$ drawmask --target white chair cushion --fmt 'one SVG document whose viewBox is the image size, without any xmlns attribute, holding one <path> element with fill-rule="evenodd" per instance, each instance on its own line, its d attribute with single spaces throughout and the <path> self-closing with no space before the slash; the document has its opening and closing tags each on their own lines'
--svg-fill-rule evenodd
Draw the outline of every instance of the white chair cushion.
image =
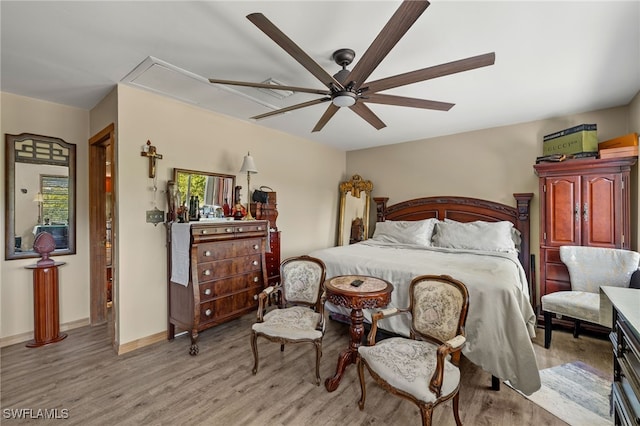
<svg viewBox="0 0 640 426">
<path fill-rule="evenodd" d="M 320 319 L 320 314 L 306 307 L 298 306 L 282 309 L 275 309 L 264 315 L 263 322 L 253 324 L 252 327 L 255 332 L 274 337 L 280 337 L 293 340 L 298 339 L 309 339 L 313 340 L 322 338 L 322 331 L 316 329 Z"/>
<path fill-rule="evenodd" d="M 358 352 L 372 370 L 385 381 L 393 387 L 412 395 L 416 398 L 427 403 L 435 401 L 436 397 L 429 389 L 429 383 L 436 367 L 436 356 L 437 346 L 428 342 L 397 337 L 382 340 L 373 346 L 359 346 Z M 460 379 L 460 370 L 447 359 L 445 365 L 443 382 L 441 390 L 442 396 L 449 395 L 457 389 Z"/>
<path fill-rule="evenodd" d="M 600 323 L 600 316 L 599 312 L 600 306 L 600 297 L 598 293 L 594 293 L 581 291 L 559 291 L 542 296 L 541 301 L 543 311 L 569 316 L 569 317 L 594 323 Z"/>
</svg>

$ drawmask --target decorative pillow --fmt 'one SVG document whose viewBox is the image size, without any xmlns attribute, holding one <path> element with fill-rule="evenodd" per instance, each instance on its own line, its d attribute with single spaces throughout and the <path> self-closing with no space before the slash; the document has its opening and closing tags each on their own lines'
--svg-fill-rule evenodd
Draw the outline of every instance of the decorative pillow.
<svg viewBox="0 0 640 426">
<path fill-rule="evenodd" d="M 448 220 L 435 224 L 435 231 L 432 240 L 432 245 L 438 247 L 489 251 L 506 252 L 513 253 L 517 252 L 516 245 L 514 241 L 514 234 L 519 238 L 519 235 L 513 233 L 514 228 L 512 223 L 508 221 L 492 222 L 478 221 L 465 223 Z"/>
<path fill-rule="evenodd" d="M 392 221 L 388 220 L 384 222 L 377 222 L 372 240 L 383 242 L 403 244 L 410 244 L 426 246 L 430 246 L 435 224 L 440 221 L 435 218 L 416 221 Z"/>
</svg>

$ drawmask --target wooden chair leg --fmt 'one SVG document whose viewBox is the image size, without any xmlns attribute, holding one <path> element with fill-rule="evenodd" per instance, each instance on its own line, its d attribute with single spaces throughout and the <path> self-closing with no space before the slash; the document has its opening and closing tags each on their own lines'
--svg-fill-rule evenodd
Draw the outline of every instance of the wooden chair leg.
<svg viewBox="0 0 640 426">
<path fill-rule="evenodd" d="M 457 426 L 461 426 L 463 424 L 462 423 L 459 416 L 459 393 L 456 393 L 456 394 L 453 399 L 453 406 L 454 416 L 456 423 Z"/>
<path fill-rule="evenodd" d="M 252 371 L 254 375 L 257 373 L 258 367 L 258 361 L 257 340 L 257 334 L 253 331 L 252 330 L 251 337 L 251 345 L 254 358 L 254 365 Z"/>
<path fill-rule="evenodd" d="M 581 324 L 581 321 L 579 320 L 575 320 L 574 327 L 573 336 L 574 338 L 578 338 Z"/>
<path fill-rule="evenodd" d="M 432 411 L 433 407 L 432 406 L 428 407 L 421 404 L 420 409 L 423 425 L 424 426 L 431 426 L 432 422 Z M 458 425 L 460 425 L 459 422 Z"/>
<path fill-rule="evenodd" d="M 284 350 L 284 346 L 286 345 L 282 344 L 281 345 L 280 349 L 281 351 L 282 353 Z"/>
<path fill-rule="evenodd" d="M 360 410 L 363 410 L 364 408 L 366 396 L 366 391 L 364 373 L 364 366 L 360 358 L 361 357 L 358 357 L 357 362 L 357 366 L 360 384 L 361 392 L 361 396 L 359 401 L 358 404 Z"/>
<path fill-rule="evenodd" d="M 544 323 L 545 331 L 544 342 L 544 346 L 547 350 L 550 346 L 552 331 L 552 314 L 553 313 L 544 311 Z"/>
<path fill-rule="evenodd" d="M 320 386 L 320 376 L 319 369 L 320 359 L 322 355 L 322 353 L 321 342 L 317 341 L 313 343 L 315 343 L 316 351 L 316 365 L 315 369 L 316 377 L 316 385 Z"/>
</svg>

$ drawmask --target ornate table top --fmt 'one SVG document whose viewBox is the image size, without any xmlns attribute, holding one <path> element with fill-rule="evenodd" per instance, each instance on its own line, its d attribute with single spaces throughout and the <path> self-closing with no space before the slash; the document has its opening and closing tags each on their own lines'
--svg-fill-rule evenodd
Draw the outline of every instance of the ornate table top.
<svg viewBox="0 0 640 426">
<path fill-rule="evenodd" d="M 391 294 L 393 287 L 389 282 L 379 278 L 369 276 L 355 275 L 345 275 L 331 278 L 325 282 L 325 287 L 327 294 L 327 299 L 334 304 L 355 309 L 383 307 L 389 303 Z M 356 287 L 350 284 L 356 280 L 361 280 L 363 283 Z"/>
</svg>

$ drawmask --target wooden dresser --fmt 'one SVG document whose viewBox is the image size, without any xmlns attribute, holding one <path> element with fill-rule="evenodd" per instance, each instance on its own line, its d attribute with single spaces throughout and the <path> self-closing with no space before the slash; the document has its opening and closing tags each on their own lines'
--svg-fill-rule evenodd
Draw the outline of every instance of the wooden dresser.
<svg viewBox="0 0 640 426">
<path fill-rule="evenodd" d="M 172 223 L 168 225 L 168 340 L 174 339 L 177 328 L 189 331 L 191 335 L 190 355 L 195 355 L 199 352 L 197 341 L 199 332 L 257 309 L 257 302 L 254 298 L 265 286 L 267 280 L 265 256 L 268 232 L 267 221 L 228 221 L 212 222 Z"/>
<path fill-rule="evenodd" d="M 638 161 L 635 157 L 608 159 L 579 159 L 556 163 L 541 163 L 533 166 L 539 178 L 540 212 L 540 297 L 553 292 L 571 290 L 568 270 L 560 260 L 559 247 L 565 245 L 591 246 L 630 249 L 631 243 L 630 220 L 630 169 Z M 573 326 L 571 323 L 553 318 L 556 323 Z M 540 312 L 538 317 L 542 322 L 542 316 Z"/>
<path fill-rule="evenodd" d="M 612 306 L 613 328 L 610 334 L 610 339 L 613 345 L 614 377 L 612 399 L 615 416 L 614 415 L 615 425 L 636 426 L 640 425 L 640 289 L 612 287 L 601 287 L 601 304 L 606 302 L 603 296 L 609 300 Z"/>
<path fill-rule="evenodd" d="M 268 285 L 273 286 L 277 285 L 280 281 L 280 270 L 281 254 L 280 241 L 281 231 L 271 229 L 269 234 L 270 236 L 269 241 L 270 247 L 270 251 L 266 253 L 266 265 Z"/>
</svg>

